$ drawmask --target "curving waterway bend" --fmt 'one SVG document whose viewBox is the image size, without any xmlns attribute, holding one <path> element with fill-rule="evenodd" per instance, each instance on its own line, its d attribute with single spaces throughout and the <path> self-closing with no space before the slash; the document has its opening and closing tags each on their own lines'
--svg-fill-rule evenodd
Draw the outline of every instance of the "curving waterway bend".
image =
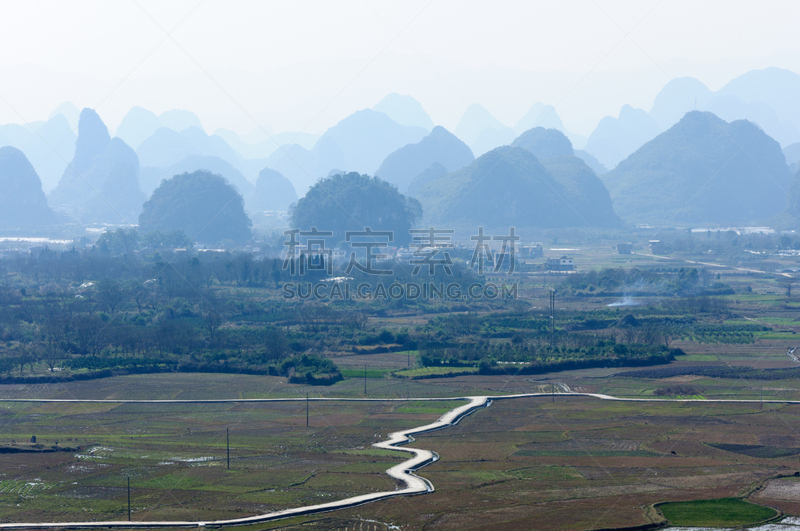
<svg viewBox="0 0 800 531">
<path fill-rule="evenodd" d="M 676 399 L 624 398 L 601 394 L 569 392 L 565 393 L 536 393 L 494 396 L 479 396 L 448 398 L 417 398 L 401 399 L 313 398 L 309 401 L 382 402 L 436 401 L 468 400 L 467 403 L 448 412 L 432 423 L 414 428 L 390 433 L 387 440 L 372 444 L 376 448 L 406 452 L 413 455 L 409 459 L 388 469 L 386 473 L 406 486 L 395 490 L 366 494 L 321 504 L 299 507 L 252 516 L 225 520 L 201 521 L 105 521 L 96 522 L 0 523 L 0 529 L 124 528 L 183 527 L 216 527 L 251 524 L 353 507 L 397 496 L 417 495 L 434 491 L 434 486 L 426 479 L 415 474 L 417 470 L 439 459 L 433 451 L 404 446 L 414 440 L 412 436 L 445 428 L 457 424 L 461 419 L 482 407 L 486 407 L 494 400 L 555 396 L 562 397 L 591 397 L 604 400 L 639 402 L 698 402 L 757 403 L 763 401 L 742 399 Z M 125 403 L 129 404 L 222 403 L 237 403 L 305 401 L 306 398 L 260 399 L 178 400 L 64 399 L 0 399 L 0 402 L 53 403 Z M 798 400 L 764 400 L 762 403 L 800 404 Z"/>
</svg>

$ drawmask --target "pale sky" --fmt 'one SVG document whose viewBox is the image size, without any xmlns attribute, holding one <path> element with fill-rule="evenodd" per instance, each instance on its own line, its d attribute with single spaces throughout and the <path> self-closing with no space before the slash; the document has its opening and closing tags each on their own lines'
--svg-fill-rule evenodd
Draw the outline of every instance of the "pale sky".
<svg viewBox="0 0 800 531">
<path fill-rule="evenodd" d="M 137 104 L 158 113 L 176 107 L 196 112 L 209 132 L 223 126 L 245 133 L 259 126 L 268 130 L 321 132 L 355 110 L 370 107 L 391 91 L 411 95 L 421 102 L 435 122 L 453 130 L 468 105 L 479 102 L 510 127 L 536 102 L 553 104 L 569 129 L 587 136 L 603 115 L 616 115 L 624 102 L 649 110 L 657 91 L 672 78 L 691 74 L 715 89 L 749 69 L 776 66 L 800 72 L 800 2 L 682 1 L 472 1 L 468 0 L 338 1 L 164 1 L 140 0 L 96 1 L 4 0 L 0 30 L 0 123 L 44 120 L 62 100 L 95 108 L 113 130 L 130 107 Z"/>
</svg>

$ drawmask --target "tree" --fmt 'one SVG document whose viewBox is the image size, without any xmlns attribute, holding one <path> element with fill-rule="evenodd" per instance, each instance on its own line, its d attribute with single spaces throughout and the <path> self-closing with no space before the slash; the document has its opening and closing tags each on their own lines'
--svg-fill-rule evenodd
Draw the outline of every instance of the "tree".
<svg viewBox="0 0 800 531">
<path fill-rule="evenodd" d="M 787 299 L 791 297 L 792 287 L 796 280 L 796 278 L 790 276 L 786 276 L 781 275 L 777 279 L 779 285 L 785 290 Z"/>
<path fill-rule="evenodd" d="M 4 284 L 0 286 L 0 308 L 5 309 L 14 304 L 18 304 L 20 302 L 20 298 L 10 286 Z"/>
<path fill-rule="evenodd" d="M 105 231 L 98 240 L 96 246 L 101 252 L 110 254 L 116 256 L 125 254 L 129 254 L 138 249 L 141 239 L 139 233 L 134 229 L 125 230 L 120 228 L 115 231 Z"/>
<path fill-rule="evenodd" d="M 117 281 L 110 279 L 105 279 L 96 283 L 96 292 L 99 303 L 113 315 L 116 313 L 118 306 L 127 300 L 128 295 L 125 290 L 121 287 Z"/>
<path fill-rule="evenodd" d="M 47 364 L 50 371 L 53 372 L 55 368 L 58 361 L 64 358 L 64 354 L 62 350 L 55 344 L 50 343 L 45 345 L 42 349 L 42 357 Z"/>
<path fill-rule="evenodd" d="M 215 335 L 217 330 L 223 323 L 223 319 L 221 315 L 215 310 L 211 308 L 204 316 L 204 321 L 207 329 L 209 333 L 209 336 L 212 342 L 215 340 Z"/>
<path fill-rule="evenodd" d="M 163 181 L 148 201 L 144 203 L 139 219 L 140 229 L 145 232 L 158 231 L 165 232 L 182 231 L 191 239 L 202 242 L 215 243 L 228 239 L 238 243 L 244 243 L 251 238 L 250 228 L 252 223 L 245 213 L 242 196 L 223 177 L 202 170 L 191 173 L 184 173 Z"/>
<path fill-rule="evenodd" d="M 133 280 L 127 285 L 126 290 L 132 297 L 136 305 L 138 313 L 142 315 L 142 307 L 148 295 L 148 288 L 139 280 Z"/>
<path fill-rule="evenodd" d="M 304 197 L 298 201 L 292 210 L 291 217 L 293 226 L 304 231 L 316 226 L 320 231 L 332 231 L 334 241 L 344 241 L 346 231 L 362 231 L 368 226 L 374 231 L 392 231 L 394 235 L 394 245 L 406 245 L 411 241 L 409 230 L 420 216 L 422 212 L 420 204 L 417 200 L 405 197 L 391 184 L 378 178 L 354 173 L 336 175 L 320 181 L 310 189 Z"/>
</svg>

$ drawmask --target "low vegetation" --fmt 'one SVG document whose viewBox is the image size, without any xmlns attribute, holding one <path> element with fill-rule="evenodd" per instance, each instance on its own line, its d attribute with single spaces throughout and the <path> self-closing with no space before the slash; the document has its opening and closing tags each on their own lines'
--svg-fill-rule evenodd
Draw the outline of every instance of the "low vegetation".
<svg viewBox="0 0 800 531">
<path fill-rule="evenodd" d="M 710 500 L 700 500 L 684 502 L 673 502 L 656 505 L 671 524 L 681 526 L 720 526 L 729 527 L 749 525 L 764 521 L 779 515 L 774 509 L 758 505 L 735 498 L 725 498 Z"/>
</svg>

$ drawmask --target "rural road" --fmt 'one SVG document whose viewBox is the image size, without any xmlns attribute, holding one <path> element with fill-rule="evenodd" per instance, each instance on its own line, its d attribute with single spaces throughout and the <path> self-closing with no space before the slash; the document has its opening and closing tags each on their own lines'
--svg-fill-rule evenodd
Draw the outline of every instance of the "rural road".
<svg viewBox="0 0 800 531">
<path fill-rule="evenodd" d="M 668 260 L 679 260 L 691 264 L 702 265 L 726 269 L 731 269 L 739 271 L 769 275 L 770 274 L 775 274 L 789 278 L 795 278 L 791 273 L 774 273 L 762 270 L 734 266 L 716 263 L 682 259 L 670 256 L 656 255 L 646 253 L 634 252 L 632 254 L 649 257 Z"/>
<path fill-rule="evenodd" d="M 477 409 L 488 406 L 492 401 L 539 397 L 551 397 L 554 393 L 530 393 L 512 395 L 445 398 L 410 398 L 406 399 L 352 398 L 310 398 L 309 401 L 354 402 L 391 402 L 467 400 L 466 404 L 453 409 L 433 423 L 389 434 L 388 440 L 372 444 L 376 448 L 406 452 L 412 454 L 411 458 L 387 470 L 388 475 L 406 486 L 399 489 L 362 495 L 322 504 L 300 507 L 235 519 L 207 521 L 101 521 L 97 522 L 1 523 L 1 529 L 128 528 L 179 527 L 218 527 L 258 523 L 292 517 L 353 507 L 397 496 L 422 494 L 434 491 L 434 487 L 428 480 L 416 475 L 415 471 L 437 460 L 438 456 L 433 451 L 402 446 L 414 440 L 413 436 L 452 426 Z M 180 400 L 66 399 L 0 399 L 0 403 L 18 402 L 33 403 L 109 403 L 132 404 L 243 403 L 296 402 L 308 400 L 304 398 L 256 399 Z M 554 394 L 560 398 L 575 397 L 589 397 L 605 400 L 632 402 L 691 402 L 714 403 L 758 403 L 763 401 L 746 399 L 685 399 L 623 398 L 603 394 L 570 392 Z M 800 404 L 800 400 L 764 400 L 763 403 Z"/>
</svg>

